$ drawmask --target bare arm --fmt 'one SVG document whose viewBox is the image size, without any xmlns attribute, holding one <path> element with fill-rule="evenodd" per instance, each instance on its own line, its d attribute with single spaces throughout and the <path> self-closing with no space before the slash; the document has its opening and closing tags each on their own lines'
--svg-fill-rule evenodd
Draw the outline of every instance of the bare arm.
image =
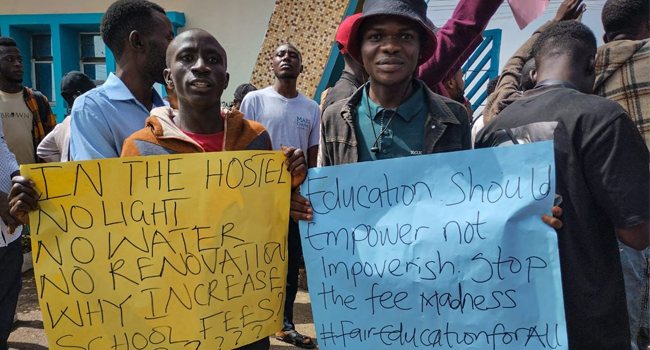
<svg viewBox="0 0 650 350">
<path fill-rule="evenodd" d="M 484 124 L 486 125 L 495 118 L 506 107 L 515 100 L 519 98 L 521 94 L 520 80 L 523 67 L 526 62 L 532 58 L 532 50 L 540 34 L 551 24 L 558 21 L 577 19 L 584 11 L 585 7 L 581 0 L 565 0 L 559 8 L 554 19 L 546 23 L 536 30 L 532 36 L 521 46 L 505 64 L 494 92 L 488 97 L 483 115 L 484 115 Z"/>
<path fill-rule="evenodd" d="M 308 168 L 312 168 L 317 167 L 317 161 L 319 149 L 319 145 L 308 148 L 307 153 L 308 164 Z"/>
<path fill-rule="evenodd" d="M 429 60 L 420 66 L 418 77 L 431 87 L 443 81 L 446 76 L 453 70 L 452 74 L 456 73 L 460 67 L 482 40 L 482 33 L 489 21 L 504 0 L 461 0 L 456 7 L 452 16 L 438 32 L 436 36 L 438 40 L 435 53 Z"/>
</svg>

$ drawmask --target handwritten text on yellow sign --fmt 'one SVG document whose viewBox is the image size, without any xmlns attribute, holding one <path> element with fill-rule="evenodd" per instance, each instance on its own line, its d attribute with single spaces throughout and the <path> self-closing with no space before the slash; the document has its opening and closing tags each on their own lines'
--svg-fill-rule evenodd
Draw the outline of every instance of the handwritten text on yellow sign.
<svg viewBox="0 0 650 350">
<path fill-rule="evenodd" d="M 230 349 L 250 343 L 281 329 L 287 254 L 286 248 L 290 179 L 281 153 L 248 151 L 116 159 L 23 166 L 20 172 L 37 183 L 36 189 L 41 194 L 40 209 L 30 214 L 36 279 L 44 322 L 51 349 L 108 349 L 115 350 L 148 349 Z"/>
</svg>

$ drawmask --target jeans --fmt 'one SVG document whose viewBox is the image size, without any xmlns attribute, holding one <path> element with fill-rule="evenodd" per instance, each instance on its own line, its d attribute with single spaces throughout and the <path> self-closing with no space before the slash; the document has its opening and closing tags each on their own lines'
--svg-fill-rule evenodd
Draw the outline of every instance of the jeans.
<svg viewBox="0 0 650 350">
<path fill-rule="evenodd" d="M 643 328 L 650 328 L 650 323 L 648 313 L 649 309 L 650 285 L 650 281 L 649 277 L 650 271 L 649 261 L 650 257 L 650 247 L 642 251 L 638 251 L 619 242 L 619 249 L 625 284 L 626 295 L 632 343 L 631 350 L 645 350 L 645 347 L 640 349 L 637 344 L 637 340 Z"/>
<path fill-rule="evenodd" d="M 23 262 L 23 257 L 21 243 L 22 240 L 18 239 L 5 247 L 0 248 L 0 350 L 8 350 L 7 340 L 11 332 L 19 294 L 22 285 L 21 270 Z"/>
<path fill-rule="evenodd" d="M 295 330 L 295 326 L 293 322 L 293 308 L 298 288 L 298 277 L 300 260 L 302 253 L 299 224 L 290 219 L 289 223 L 288 244 L 288 265 L 286 289 L 286 294 L 283 325 L 282 331 Z"/>
</svg>

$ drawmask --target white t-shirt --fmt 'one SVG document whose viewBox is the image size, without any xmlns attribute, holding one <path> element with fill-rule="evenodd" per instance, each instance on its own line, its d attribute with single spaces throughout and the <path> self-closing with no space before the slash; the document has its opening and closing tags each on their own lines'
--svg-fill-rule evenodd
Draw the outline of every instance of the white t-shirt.
<svg viewBox="0 0 650 350">
<path fill-rule="evenodd" d="M 0 116 L 2 120 L 5 138 L 10 150 L 16 157 L 18 164 L 30 164 L 35 163 L 35 157 L 32 130 L 33 128 L 33 115 L 27 106 L 24 100 L 22 91 L 17 93 L 7 93 L 0 91 Z"/>
<path fill-rule="evenodd" d="M 69 153 L 70 131 L 70 118 L 66 117 L 62 123 L 57 124 L 51 132 L 45 136 L 45 137 L 39 144 L 37 148 L 37 156 L 47 162 L 65 162 L 70 161 Z"/>
<path fill-rule="evenodd" d="M 239 110 L 244 114 L 244 118 L 261 123 L 268 130 L 274 150 L 280 150 L 282 145 L 289 147 L 294 147 L 302 149 L 307 157 L 308 148 L 319 145 L 320 125 L 320 108 L 316 102 L 299 93 L 297 97 L 289 99 L 280 95 L 271 87 L 248 93 L 243 100 Z"/>
</svg>

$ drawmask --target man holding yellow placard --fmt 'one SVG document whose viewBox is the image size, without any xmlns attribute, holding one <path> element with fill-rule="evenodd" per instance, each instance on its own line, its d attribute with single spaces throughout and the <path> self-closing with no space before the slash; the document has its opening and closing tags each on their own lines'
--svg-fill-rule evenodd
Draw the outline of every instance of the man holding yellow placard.
<svg viewBox="0 0 650 350">
<path fill-rule="evenodd" d="M 201 162 L 185 163 L 190 159 L 175 157 L 162 162 L 160 157 L 145 161 L 125 159 L 119 164 L 111 164 L 113 172 L 126 179 L 146 178 L 145 185 L 133 185 L 119 191 L 132 193 L 126 202 L 122 195 L 102 193 L 103 221 L 108 232 L 108 252 L 112 279 L 106 280 L 116 291 L 101 291 L 109 302 L 100 303 L 103 312 L 118 312 L 125 317 L 123 323 L 141 325 L 142 317 L 155 323 L 158 317 L 172 317 L 174 309 L 186 313 L 198 309 L 196 318 L 181 322 L 175 321 L 169 331 L 159 324 L 146 337 L 148 342 L 176 340 L 182 345 L 205 343 L 246 350 L 268 349 L 267 324 L 282 314 L 271 308 L 270 292 L 274 293 L 275 302 L 280 308 L 283 295 L 282 275 L 284 247 L 282 241 L 263 242 L 263 232 L 275 231 L 272 226 L 265 231 L 248 228 L 274 218 L 272 222 L 286 222 L 289 213 L 257 213 L 258 219 L 239 225 L 246 214 L 241 206 L 248 193 L 259 192 L 262 201 L 272 195 L 260 188 L 276 182 L 280 187 L 285 166 L 291 174 L 291 187 L 299 186 L 306 176 L 306 165 L 303 150 L 291 148 L 283 150 L 287 161 L 277 166 L 271 153 L 243 154 L 240 158 L 247 170 L 217 176 L 217 162 L 229 167 L 241 160 L 234 158 L 229 162 L 226 156 L 207 158 L 207 181 L 184 182 L 182 173 L 195 174 L 197 179 L 205 174 L 205 157 Z M 260 124 L 244 120 L 238 111 L 222 116 L 220 97 L 228 82 L 226 53 L 214 37 L 203 30 L 190 30 L 179 35 L 170 45 L 167 52 L 166 84 L 175 88 L 179 101 L 179 111 L 163 108 L 155 109 L 147 120 L 145 128 L 135 133 L 125 141 L 122 157 L 248 150 L 270 150 L 270 141 L 266 131 Z M 16 214 L 37 208 L 36 193 L 27 178 L 15 178 L 13 209 Z M 67 322 L 65 311 L 50 312 L 50 304 L 41 301 L 48 327 L 54 328 Z M 114 260 L 132 241 L 146 245 L 151 254 L 135 259 L 130 255 Z M 115 285 L 132 286 L 134 298 L 151 293 L 151 303 L 134 302 L 127 297 L 112 298 L 117 292 L 130 293 L 129 288 L 116 290 Z M 78 247 L 87 244 L 83 234 L 70 243 L 71 258 L 89 261 Z M 220 234 L 209 236 L 210 230 L 201 228 L 207 209 L 219 224 Z M 187 204 L 185 188 L 210 189 L 222 184 L 221 191 L 201 191 L 193 206 Z M 137 334 L 124 334 L 123 338 L 118 334 L 114 344 L 142 345 L 145 340 Z M 173 199 L 151 200 L 137 193 L 154 193 L 160 186 L 169 193 L 177 193 Z M 207 267 L 215 278 L 214 283 L 194 279 L 193 271 L 203 266 Z M 60 333 L 49 342 L 59 345 L 71 345 L 82 332 L 76 331 L 69 337 Z M 51 206 L 31 215 L 35 226 L 52 222 L 42 214 L 56 209 Z M 140 237 L 131 227 L 149 221 L 149 225 L 157 220 L 168 225 L 153 223 L 156 230 L 152 235 L 145 226 Z M 85 222 L 77 222 L 81 211 L 73 205 L 68 211 L 72 224 L 86 228 Z M 168 285 L 147 285 L 160 280 L 163 275 L 177 278 L 184 283 Z M 155 180 L 149 172 L 149 164 L 163 164 L 167 171 L 159 172 Z M 104 200 L 116 197 L 122 210 L 105 209 Z M 92 182 L 93 186 L 78 191 L 83 194 L 101 190 L 101 182 Z M 200 335 L 194 340 L 182 336 L 198 325 Z M 183 251 L 185 271 L 174 263 L 179 251 Z M 209 207 L 203 208 L 194 219 L 189 213 L 201 207 L 207 197 Z M 286 197 L 276 205 L 288 209 L 288 183 Z M 120 231 L 127 232 L 121 240 L 109 238 Z M 89 277 L 101 274 L 84 265 Z M 39 186 L 48 195 L 48 182 L 41 181 Z M 98 336 L 90 341 L 98 345 L 107 340 Z M 73 270 L 70 278 L 79 280 L 80 270 Z M 162 263 L 153 250 L 165 252 Z M 182 222 L 190 220 L 195 227 L 189 230 Z M 229 273 L 227 268 L 239 270 L 241 277 Z M 96 179 L 94 170 L 88 170 L 88 179 Z M 89 209 L 90 217 L 101 218 L 93 209 Z M 40 284 L 49 287 L 47 293 L 55 292 L 47 281 Z M 236 304 L 239 312 L 224 311 Z M 76 181 L 86 177 L 77 169 Z M 103 239 L 94 234 L 87 242 Z M 64 222 L 65 215 L 56 217 L 55 222 Z M 144 245 L 140 245 L 135 254 L 142 254 Z M 74 318 L 76 327 L 84 318 Z M 212 315 L 206 315 L 206 308 L 214 310 Z M 99 252 L 105 248 L 92 243 Z M 88 307 L 88 313 L 95 313 L 92 305 Z M 264 298 L 251 304 L 251 298 Z M 278 267 L 267 271 L 265 265 Z M 194 257 L 198 258 L 198 265 L 192 264 Z M 133 307 L 145 309 L 130 312 Z M 82 286 L 80 292 L 89 291 Z M 152 181 L 159 185 L 149 186 Z"/>
</svg>

